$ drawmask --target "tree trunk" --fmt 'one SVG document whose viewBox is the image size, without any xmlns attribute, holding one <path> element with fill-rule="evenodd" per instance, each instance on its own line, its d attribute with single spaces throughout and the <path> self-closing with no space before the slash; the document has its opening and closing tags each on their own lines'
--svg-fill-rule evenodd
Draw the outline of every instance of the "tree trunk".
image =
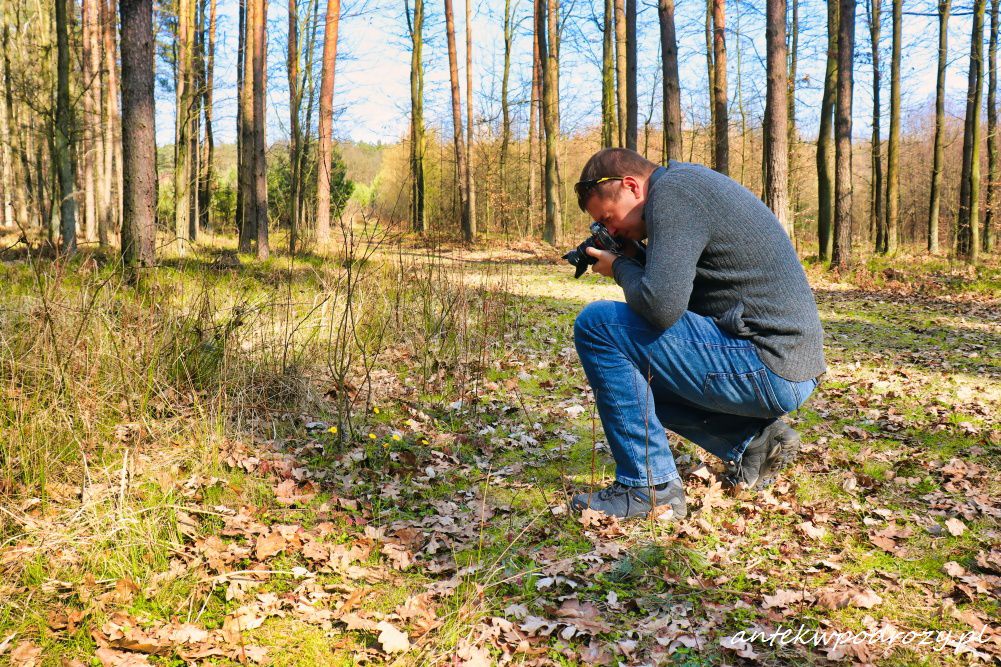
<svg viewBox="0 0 1001 667">
<path fill-rule="evenodd" d="M 471 27 L 472 17 L 470 0 L 466 0 L 465 5 L 466 66 L 466 140 L 466 160 L 467 168 L 466 172 L 468 204 L 469 212 L 468 220 L 469 228 L 465 236 L 467 242 L 474 242 L 476 238 L 477 228 L 476 194 L 473 145 L 474 141 L 472 72 L 473 65 L 472 58 L 472 31 Z"/>
<path fill-rule="evenodd" d="M 988 183 L 986 211 L 983 225 L 982 248 L 985 254 L 992 251 L 992 230 L 996 225 L 996 217 L 998 210 L 998 180 L 1001 175 L 1001 164 L 999 164 L 999 149 L 997 97 L 997 53 L 999 22 L 999 0 L 992 0 L 989 45 L 989 78 L 987 110 L 988 130 L 987 142 L 988 154 Z"/>
<path fill-rule="evenodd" d="M 627 112 L 626 147 L 632 150 L 637 150 L 638 132 L 638 96 L 637 73 L 637 0 L 625 0 L 626 24 L 626 52 L 627 88 Z"/>
<path fill-rule="evenodd" d="M 73 129 L 73 117 L 70 103 L 69 80 L 69 30 L 66 4 L 72 0 L 55 0 L 55 21 L 57 44 L 57 88 L 56 111 L 54 132 L 55 160 L 57 165 L 60 190 L 60 215 L 61 251 L 66 254 L 74 254 L 77 248 L 76 233 L 76 198 Z"/>
<path fill-rule="evenodd" d="M 876 230 L 875 250 L 884 254 L 887 250 L 887 235 L 882 186 L 883 178 L 881 159 L 881 136 L 880 123 L 881 119 L 880 90 L 879 47 L 881 20 L 880 0 L 867 0 L 867 10 L 871 42 L 873 73 L 873 105 L 871 146 L 872 188 L 870 215 Z"/>
<path fill-rule="evenodd" d="M 246 119 L 244 113 L 247 106 L 245 78 L 247 70 L 247 28 L 248 0 L 238 0 L 238 43 L 237 66 L 237 106 L 236 129 L 237 167 L 237 193 L 235 211 L 236 223 L 239 238 L 238 247 L 240 252 L 250 252 L 252 236 L 248 228 L 248 216 L 244 207 L 248 189 L 246 147 L 245 136 L 248 132 Z"/>
<path fill-rule="evenodd" d="M 713 14 L 714 0 L 706 0 L 705 27 L 705 33 L 707 68 L 707 84 L 709 95 L 709 103 L 710 121 L 707 136 L 709 148 L 707 152 L 707 159 L 712 167 L 716 168 L 715 155 L 716 102 L 715 95 L 715 74 L 713 28 Z"/>
<path fill-rule="evenodd" d="M 960 197 L 957 227 L 957 256 L 974 265 L 979 259 L 980 245 L 979 230 L 980 148 L 980 115 L 982 96 L 983 68 L 983 31 L 986 0 L 975 0 L 971 45 L 966 114 L 964 129 L 963 156 Z"/>
<path fill-rule="evenodd" d="M 121 249 L 125 266 L 150 267 L 155 263 L 155 222 L 157 181 L 154 112 L 154 38 L 152 19 L 152 0 L 121 0 L 122 118 L 122 172 L 124 177 L 123 200 L 124 204 Z"/>
<path fill-rule="evenodd" d="M 424 0 L 414 0 L 413 19 L 409 26 L 412 48 L 410 83 L 411 101 L 411 151 L 410 160 L 412 184 L 411 193 L 411 221 L 413 230 L 423 234 L 426 228 L 425 217 L 425 182 L 424 155 L 426 147 L 423 113 L 423 103 L 424 95 L 423 88 L 424 74 L 422 58 L 423 42 Z M 409 21 L 410 16 L 409 9 L 405 7 Z"/>
<path fill-rule="evenodd" d="M 940 0 L 938 4 L 939 34 L 937 70 L 935 130 L 928 225 L 928 251 L 932 254 L 939 253 L 939 224 L 942 175 L 944 162 L 945 106 L 945 86 L 948 51 L 948 23 L 951 0 Z"/>
<path fill-rule="evenodd" d="M 118 81 L 115 32 L 116 26 L 115 0 L 99 0 L 101 7 L 101 29 L 103 45 L 104 114 L 102 124 L 104 155 L 104 166 L 101 189 L 102 210 L 99 214 L 99 238 L 110 240 L 120 229 L 122 177 L 121 162 L 121 124 L 119 106 L 120 91 Z"/>
<path fill-rule="evenodd" d="M 888 146 L 886 184 L 886 234 L 881 252 L 891 255 L 896 252 L 899 237 L 900 179 L 900 127 L 901 81 L 900 71 L 902 18 L 902 0 L 892 0 L 892 33 L 890 123 Z"/>
<path fill-rule="evenodd" d="M 818 226 L 819 260 L 826 261 L 833 245 L 834 217 L 834 169 L 833 160 L 835 148 L 832 135 L 833 127 L 833 115 L 838 84 L 838 32 L 840 24 L 839 0 L 829 0 L 827 4 L 828 22 L 827 26 L 828 34 L 827 58 L 816 155 L 818 178 Z"/>
<path fill-rule="evenodd" d="M 603 29 L 602 74 L 602 147 L 606 148 L 616 146 L 618 138 L 616 107 L 614 43 L 614 5 L 613 0 L 604 0 Z"/>
<path fill-rule="evenodd" d="M 514 27 L 511 6 L 511 0 L 505 0 L 504 19 L 504 61 L 502 77 L 501 98 L 502 119 L 500 165 L 499 173 L 500 179 L 500 197 L 501 219 L 503 230 L 506 236 L 508 232 L 508 221 L 510 216 L 508 190 L 508 168 L 511 134 L 511 120 L 509 102 L 509 85 Z"/>
<path fill-rule="evenodd" d="M 793 238 L 793 230 L 788 211 L 788 130 L 787 122 L 788 102 L 786 35 L 786 0 L 768 0 L 766 13 L 767 88 L 764 127 L 764 153 L 766 165 L 765 202 L 772 210 L 789 236 Z"/>
<path fill-rule="evenodd" d="M 618 146 L 623 147 L 627 146 L 628 85 L 627 64 L 627 36 L 625 0 L 614 0 L 615 26 L 616 68 L 617 93 L 616 97 L 617 106 Z"/>
<path fill-rule="evenodd" d="M 460 201 L 460 223 L 463 236 L 466 241 L 471 240 L 472 230 L 470 223 L 469 201 L 467 192 L 466 155 L 463 138 L 463 132 L 461 108 L 461 94 L 458 75 L 457 52 L 455 38 L 454 16 L 452 0 L 445 0 L 446 25 L 450 74 L 454 145 Z"/>
<path fill-rule="evenodd" d="M 257 233 L 257 258 L 265 261 L 270 254 L 268 230 L 268 199 L 266 173 L 266 115 L 265 110 L 266 72 L 265 68 L 267 43 L 266 36 L 267 10 L 267 0 L 255 0 L 254 24 L 253 73 L 254 141 L 254 196 L 256 207 L 255 213 Z"/>
<path fill-rule="evenodd" d="M 14 150 L 12 150 L 10 108 L 6 101 L 9 94 L 10 81 L 6 64 L 9 57 L 7 53 L 7 39 L 8 29 L 5 16 L 0 15 L 3 36 L 2 47 L 5 67 L 0 74 L 0 81 L 4 92 L 3 97 L 0 101 L 0 230 L 15 226 L 14 210 L 10 198 L 13 194 L 13 171 L 12 167 Z"/>
<path fill-rule="evenodd" d="M 529 233 L 534 226 L 533 221 L 538 210 L 538 170 L 536 166 L 536 159 L 538 152 L 536 145 L 537 128 L 541 126 L 541 96 L 542 66 L 539 51 L 538 15 L 541 10 L 541 3 L 546 0 L 533 0 L 533 19 L 532 23 L 533 45 L 533 59 L 529 123 L 528 162 L 528 199 L 529 205 L 526 223 L 525 232 Z"/>
<path fill-rule="evenodd" d="M 175 210 L 174 214 L 176 247 L 179 255 L 185 252 L 185 242 L 190 238 L 190 197 L 191 153 L 190 155 L 192 84 L 191 77 L 193 0 L 178 0 L 175 85 L 176 89 L 175 150 L 174 177 Z"/>
<path fill-rule="evenodd" d="M 856 0 L 840 0 L 838 42 L 838 75 L 835 132 L 836 147 L 834 241 L 832 256 L 832 268 L 847 269 L 851 262 L 852 222 L 852 115 L 854 36 Z"/>
<path fill-rule="evenodd" d="M 207 33 L 203 41 L 204 45 L 203 69 L 202 103 L 204 118 L 204 137 L 205 153 L 202 160 L 203 169 L 199 176 L 200 228 L 208 228 L 212 223 L 211 204 L 214 176 L 214 135 L 212 125 L 213 118 L 214 84 L 215 39 L 217 16 L 217 0 L 208 0 L 209 7 Z"/>
<path fill-rule="evenodd" d="M 800 199 L 799 181 L 795 176 L 794 172 L 798 169 L 797 160 L 798 134 L 796 120 L 796 86 L 798 59 L 799 29 L 799 0 L 792 0 L 792 12 L 789 57 L 788 92 L 788 160 L 789 164 L 788 173 L 788 188 L 791 203 L 790 214 L 790 229 L 794 230 Z"/>
<path fill-rule="evenodd" d="M 332 138 L 333 100 L 340 6 L 340 0 L 327 0 L 326 25 L 322 61 L 318 138 L 316 238 L 319 243 L 324 243 L 328 240 L 330 232 L 330 172 L 332 168 Z"/>
<path fill-rule="evenodd" d="M 302 149 L 302 139 L 299 123 L 302 98 L 302 88 L 300 84 L 299 63 L 299 21 L 297 0 L 288 0 L 289 27 L 288 31 L 286 67 L 289 87 L 289 115 L 290 131 L 289 148 L 290 192 L 288 204 L 289 234 L 289 254 L 295 255 L 298 245 L 298 233 L 301 175 L 297 172 L 300 164 L 299 154 Z"/>
<path fill-rule="evenodd" d="M 725 37 L 725 0 L 712 0 L 713 12 L 713 59 L 714 63 L 713 98 L 715 108 L 714 117 L 715 124 L 714 139 L 714 170 L 724 174 L 729 174 L 728 114 L 726 50 Z"/>
<path fill-rule="evenodd" d="M 244 49 L 242 63 L 243 79 L 240 99 L 241 115 L 241 161 L 239 195 L 242 206 L 242 222 L 240 228 L 239 251 L 250 253 L 257 238 L 256 219 L 255 157 L 254 130 L 256 126 L 254 98 L 254 54 L 255 48 L 256 0 L 244 0 L 245 4 L 243 39 Z"/>
<path fill-rule="evenodd" d="M 543 238 L 552 245 L 558 240 L 562 217 L 559 187 L 558 162 L 557 157 L 559 128 L 556 111 L 558 102 L 555 88 L 557 84 L 558 56 L 552 53 L 553 36 L 552 32 L 556 26 L 556 14 L 558 7 L 556 0 L 548 0 L 544 9 L 540 14 L 537 31 L 540 36 L 540 58 L 544 64 L 543 75 L 543 113 L 545 128 L 545 144 L 546 150 L 545 173 L 546 212 Z"/>
<path fill-rule="evenodd" d="M 675 9 L 674 0 L 659 0 L 658 7 L 662 57 L 662 63 L 664 134 L 664 165 L 671 159 L 680 160 L 682 156 L 682 124 L 680 104 L 680 87 L 677 40 L 675 26 Z"/>
<path fill-rule="evenodd" d="M 99 12 L 97 0 L 81 0 L 82 71 L 82 104 L 83 108 L 82 141 L 80 160 L 82 171 L 84 237 L 87 242 L 98 241 L 98 189 L 97 182 L 103 170 L 99 160 L 103 162 L 103 147 L 99 143 L 101 119 L 101 82 L 99 70 L 100 56 L 100 46 L 97 38 L 98 34 Z"/>
</svg>

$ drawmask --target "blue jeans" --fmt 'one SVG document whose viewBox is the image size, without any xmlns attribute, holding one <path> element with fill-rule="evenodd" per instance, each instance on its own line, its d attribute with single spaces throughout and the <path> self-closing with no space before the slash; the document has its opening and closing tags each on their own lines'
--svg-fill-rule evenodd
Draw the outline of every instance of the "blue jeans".
<svg viewBox="0 0 1001 667">
<path fill-rule="evenodd" d="M 687 312 L 667 330 L 659 330 L 622 302 L 600 301 L 586 305 L 574 323 L 575 346 L 593 391 L 606 436 L 616 463 L 616 480 L 627 486 L 655 485 L 679 478 L 665 428 L 691 441 L 725 461 L 737 461 L 752 438 L 767 424 L 802 405 L 818 384 L 816 379 L 793 383 L 777 375 L 764 365 L 752 343 L 722 331 L 710 317 Z"/>
</svg>

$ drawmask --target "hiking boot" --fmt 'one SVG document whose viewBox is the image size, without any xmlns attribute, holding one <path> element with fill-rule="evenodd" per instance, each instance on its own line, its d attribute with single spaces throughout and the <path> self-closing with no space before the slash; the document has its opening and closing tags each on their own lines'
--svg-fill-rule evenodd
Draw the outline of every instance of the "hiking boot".
<svg viewBox="0 0 1001 667">
<path fill-rule="evenodd" d="M 771 485 L 775 480 L 777 473 L 787 466 L 794 459 L 800 448 L 800 439 L 798 433 L 783 421 L 779 419 L 764 427 L 748 444 L 741 458 L 735 462 L 726 462 L 725 480 L 732 486 L 743 485 L 746 489 L 765 488 Z"/>
<path fill-rule="evenodd" d="M 619 518 L 645 517 L 654 507 L 653 502 L 664 512 L 668 507 L 672 509 L 674 518 L 684 518 L 687 514 L 683 481 L 676 479 L 653 487 L 630 487 L 616 481 L 609 486 L 595 493 L 582 493 L 574 497 L 570 507 L 578 512 L 588 508 Z"/>
</svg>

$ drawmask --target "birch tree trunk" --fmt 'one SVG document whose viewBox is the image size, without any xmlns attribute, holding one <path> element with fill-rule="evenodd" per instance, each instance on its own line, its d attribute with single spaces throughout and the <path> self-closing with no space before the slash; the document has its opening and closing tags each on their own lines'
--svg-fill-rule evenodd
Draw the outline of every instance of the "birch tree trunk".
<svg viewBox="0 0 1001 667">
<path fill-rule="evenodd" d="M 710 120 L 707 135 L 708 145 L 707 160 L 712 168 L 716 168 L 715 144 L 716 112 L 717 107 L 715 96 L 716 85 L 715 80 L 714 46 L 713 17 L 714 0 L 706 0 L 705 23 L 705 33 L 707 68 L 707 84 L 709 96 L 709 105 Z"/>
<path fill-rule="evenodd" d="M 155 216 L 157 191 L 154 98 L 154 38 L 152 20 L 152 0 L 121 0 L 122 116 L 122 173 L 124 178 L 123 199 L 123 218 L 121 248 L 124 264 L 131 267 L 149 267 L 155 264 Z"/>
<path fill-rule="evenodd" d="M 122 160 L 120 102 L 120 91 L 117 68 L 116 11 L 115 0 L 99 0 L 102 10 L 101 28 L 103 43 L 104 112 L 102 124 L 105 168 L 102 174 L 102 210 L 99 222 L 99 238 L 109 238 L 117 234 L 121 227 L 122 187 Z"/>
<path fill-rule="evenodd" d="M 299 123 L 302 98 L 299 69 L 300 58 L 299 53 L 299 27 L 298 6 L 296 0 L 288 0 L 288 26 L 286 68 L 289 87 L 289 125 L 290 129 L 289 148 L 290 182 L 290 194 L 288 203 L 289 233 L 289 254 L 296 254 L 299 229 L 299 191 L 301 187 L 301 176 L 298 172 L 300 164 L 299 154 L 302 149 L 302 139 Z"/>
<path fill-rule="evenodd" d="M 204 229 L 212 225 L 211 204 L 214 179 L 214 137 L 213 126 L 215 39 L 217 16 L 217 0 L 209 0 L 209 7 L 207 31 L 204 40 L 204 66 L 202 80 L 201 102 L 204 116 L 204 140 L 205 152 L 201 160 L 203 167 L 199 177 L 200 227 Z"/>
</svg>

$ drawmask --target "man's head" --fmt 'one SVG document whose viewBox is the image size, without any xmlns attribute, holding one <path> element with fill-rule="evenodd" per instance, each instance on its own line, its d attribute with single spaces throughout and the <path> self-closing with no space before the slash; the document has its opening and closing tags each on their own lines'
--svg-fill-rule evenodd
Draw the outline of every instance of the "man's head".
<svg viewBox="0 0 1001 667">
<path fill-rule="evenodd" d="M 638 240 L 645 238 L 646 234 L 642 213 L 647 194 L 647 185 L 650 175 L 658 166 L 634 151 L 622 148 L 608 148 L 595 153 L 585 165 L 575 189 L 580 209 L 586 212 L 595 220 L 604 224 L 613 235 Z"/>
</svg>

